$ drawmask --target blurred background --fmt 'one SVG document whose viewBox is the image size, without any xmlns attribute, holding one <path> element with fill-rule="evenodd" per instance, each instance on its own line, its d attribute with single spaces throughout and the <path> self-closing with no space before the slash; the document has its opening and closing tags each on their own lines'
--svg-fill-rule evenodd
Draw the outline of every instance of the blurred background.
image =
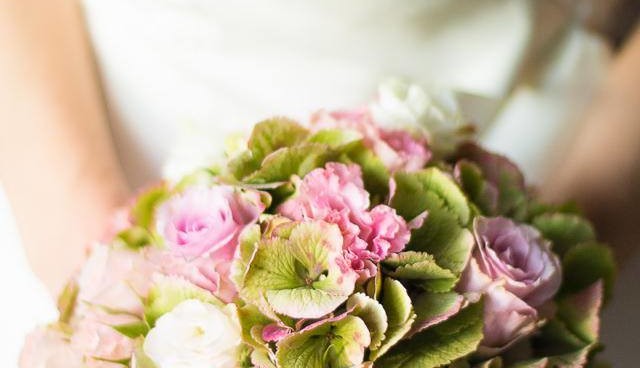
<svg viewBox="0 0 640 368">
<path fill-rule="evenodd" d="M 0 0 L 0 169 L 0 280 L 3 293 L 0 317 L 0 366 L 13 366 L 26 331 L 55 318 L 56 311 L 50 295 L 81 261 L 86 242 L 98 237 L 112 208 L 137 189 L 167 176 L 174 176 L 218 156 L 224 147 L 221 136 L 249 129 L 252 123 L 277 113 L 301 118 L 316 110 L 360 106 L 375 97 L 378 85 L 389 78 L 399 78 L 446 97 L 446 112 L 472 120 L 484 145 L 513 158 L 544 197 L 555 202 L 573 196 L 595 222 L 603 239 L 613 245 L 621 267 L 614 298 L 604 313 L 602 337 L 607 347 L 602 356 L 616 367 L 635 367 L 640 323 L 640 254 L 638 250 L 640 207 L 640 4 L 639 0 L 413 0 L 400 3 L 392 0 L 312 1 L 301 3 L 288 0 L 223 2 L 214 0 Z"/>
</svg>

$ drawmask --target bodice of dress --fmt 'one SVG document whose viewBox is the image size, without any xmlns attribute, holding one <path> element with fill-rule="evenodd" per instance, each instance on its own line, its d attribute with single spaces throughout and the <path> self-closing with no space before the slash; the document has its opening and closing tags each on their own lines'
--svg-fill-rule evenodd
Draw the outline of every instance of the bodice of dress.
<svg viewBox="0 0 640 368">
<path fill-rule="evenodd" d="M 493 119 L 505 100 L 513 91 L 538 32 L 536 26 L 537 7 L 530 0 L 409 0 L 400 2 L 393 0 L 312 0 L 308 1 L 278 0 L 263 1 L 255 0 L 222 1 L 216 0 L 84 0 L 84 9 L 111 113 L 114 135 L 125 169 L 133 184 L 138 185 L 158 177 L 161 166 L 181 146 L 177 154 L 211 156 L 220 152 L 228 134 L 247 130 L 259 120 L 278 114 L 300 118 L 320 108 L 356 107 L 371 99 L 379 82 L 390 76 L 401 77 L 422 85 L 437 85 L 452 89 L 464 96 L 464 105 L 475 122 L 484 124 Z M 567 23 L 564 18 L 555 23 Z"/>
</svg>

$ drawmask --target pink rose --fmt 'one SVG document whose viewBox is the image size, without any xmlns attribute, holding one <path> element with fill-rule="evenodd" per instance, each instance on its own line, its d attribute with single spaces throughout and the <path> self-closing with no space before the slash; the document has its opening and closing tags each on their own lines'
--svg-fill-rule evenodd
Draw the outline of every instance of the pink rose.
<svg viewBox="0 0 640 368">
<path fill-rule="evenodd" d="M 362 135 L 364 143 L 368 148 L 372 149 L 390 171 L 415 171 L 424 167 L 431 157 L 431 153 L 427 148 L 427 141 L 423 138 L 416 138 L 404 130 L 385 129 L 380 127 L 374 122 L 368 109 L 364 108 L 359 110 L 327 112 L 321 111 L 312 117 L 312 127 L 317 130 L 334 128 L 354 130 Z"/>
<path fill-rule="evenodd" d="M 177 195 L 163 203 L 157 210 L 156 217 L 156 226 L 171 251 L 190 260 L 198 257 L 206 253 L 214 253 L 217 258 L 228 260 L 232 258 L 236 248 L 238 235 L 246 226 L 254 223 L 265 208 L 259 192 L 237 189 L 230 186 L 219 185 L 207 188 L 202 187 L 189 189 L 183 193 Z"/>
<path fill-rule="evenodd" d="M 347 165 L 336 163 L 328 163 L 326 167 L 313 170 L 298 184 L 297 193 L 278 208 L 279 213 L 294 220 L 302 220 L 306 219 L 321 220 L 338 225 L 344 238 L 343 249 L 345 258 L 350 262 L 350 266 L 364 279 L 376 274 L 376 264 L 387 257 L 390 252 L 401 252 L 409 240 L 410 232 L 406 223 L 393 209 L 385 205 L 379 205 L 370 210 L 369 194 L 364 188 L 360 167 L 356 165 Z"/>
<path fill-rule="evenodd" d="M 77 277 L 77 281 L 79 289 L 78 300 L 85 304 L 100 306 L 106 306 L 111 309 L 131 314 L 142 315 L 143 306 L 141 298 L 146 296 L 151 285 L 151 276 L 157 271 L 157 267 L 151 263 L 141 254 L 130 250 L 118 249 L 103 245 L 96 245 L 91 252 L 90 256 Z"/>
<path fill-rule="evenodd" d="M 109 325 L 101 322 L 100 317 L 87 314 L 74 325 L 74 331 L 71 337 L 71 346 L 75 351 L 84 356 L 88 367 L 94 368 L 111 367 L 118 367 L 119 365 L 109 363 L 105 361 L 114 361 L 130 359 L 133 353 L 134 345 L 133 340 L 119 333 Z M 126 319 L 119 323 L 115 323 L 112 325 L 124 324 Z M 134 322 L 130 320 L 127 322 Z"/>
<path fill-rule="evenodd" d="M 476 241 L 476 248 L 459 284 L 460 291 L 485 295 L 485 318 L 483 350 L 491 354 L 498 352 L 532 331 L 539 319 L 537 309 L 550 300 L 559 289 L 561 281 L 560 264 L 556 255 L 551 252 L 549 242 L 543 239 L 537 230 L 527 225 L 519 225 L 506 218 L 478 218 L 474 221 L 474 233 Z"/>
<path fill-rule="evenodd" d="M 81 355 L 72 349 L 67 337 L 62 331 L 52 327 L 43 327 L 34 331 L 28 335 L 19 359 L 19 368 L 79 368 L 84 367 Z"/>
</svg>

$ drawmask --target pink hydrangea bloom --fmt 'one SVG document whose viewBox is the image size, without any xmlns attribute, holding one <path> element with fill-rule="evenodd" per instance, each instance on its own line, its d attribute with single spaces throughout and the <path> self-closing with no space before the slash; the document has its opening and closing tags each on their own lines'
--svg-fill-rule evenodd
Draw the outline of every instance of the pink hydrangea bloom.
<svg viewBox="0 0 640 368">
<path fill-rule="evenodd" d="M 367 108 L 357 110 L 328 112 L 320 111 L 313 116 L 311 122 L 312 127 L 317 130 L 338 128 L 353 130 L 361 134 L 365 145 L 374 151 L 390 171 L 415 171 L 424 167 L 431 157 L 431 153 L 427 148 L 427 141 L 423 138 L 413 136 L 404 130 L 387 129 L 379 127 L 373 120 Z"/>
<path fill-rule="evenodd" d="M 164 238 L 168 246 L 173 252 L 190 260 L 194 259 L 206 253 L 215 253 L 216 258 L 230 260 L 235 252 L 238 236 L 247 225 L 254 223 L 266 207 L 261 200 L 260 193 L 255 191 L 244 191 L 228 186 L 220 185 L 207 188 L 202 187 L 192 188 L 166 201 L 158 209 L 156 215 L 156 226 L 158 231 Z"/>
<path fill-rule="evenodd" d="M 351 268 L 360 274 L 363 279 L 376 275 L 376 263 L 386 258 L 389 253 L 402 251 L 409 240 L 410 232 L 405 221 L 391 208 L 385 205 L 379 205 L 370 210 L 369 194 L 364 188 L 360 167 L 356 165 L 348 165 L 337 163 L 328 163 L 325 168 L 315 169 L 305 176 L 298 186 L 296 195 L 279 206 L 279 213 L 294 220 L 302 220 L 306 219 L 321 220 L 338 225 L 344 238 L 343 249 L 345 258 L 349 261 Z"/>
</svg>

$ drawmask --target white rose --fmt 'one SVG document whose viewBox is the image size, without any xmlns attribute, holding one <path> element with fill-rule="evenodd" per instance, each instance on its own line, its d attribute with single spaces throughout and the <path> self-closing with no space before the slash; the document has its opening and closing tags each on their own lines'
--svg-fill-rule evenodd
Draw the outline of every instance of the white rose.
<svg viewBox="0 0 640 368">
<path fill-rule="evenodd" d="M 192 299 L 181 303 L 170 312 L 158 319 L 155 326 L 148 334 L 144 344 L 144 351 L 155 364 L 160 368 L 225 368 L 238 366 L 238 352 L 241 342 L 241 334 L 235 305 L 229 304 L 222 308 L 198 300 Z"/>
<path fill-rule="evenodd" d="M 378 89 L 378 99 L 369 107 L 375 121 L 387 127 L 403 128 L 412 127 L 423 130 L 429 138 L 431 148 L 436 150 L 447 151 L 466 133 L 468 126 L 453 92 L 445 89 L 432 89 L 428 91 L 417 85 L 396 79 L 391 79 L 381 84 Z"/>
</svg>

